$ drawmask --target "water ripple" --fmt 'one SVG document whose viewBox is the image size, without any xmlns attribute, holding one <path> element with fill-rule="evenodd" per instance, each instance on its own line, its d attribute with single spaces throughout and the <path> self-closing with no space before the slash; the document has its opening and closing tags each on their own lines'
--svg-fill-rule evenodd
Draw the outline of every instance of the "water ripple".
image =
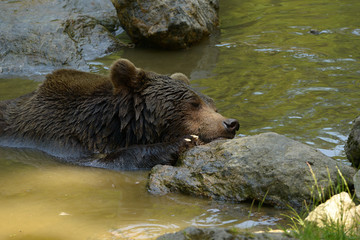
<svg viewBox="0 0 360 240">
<path fill-rule="evenodd" d="M 360 36 L 360 29 L 356 29 L 352 31 L 352 34 L 359 36 Z"/>
<path fill-rule="evenodd" d="M 276 225 L 279 220 L 281 220 L 281 219 L 273 217 L 269 217 L 271 218 L 261 218 L 257 221 L 252 220 L 248 220 L 234 226 L 234 227 L 243 229 L 255 227 L 260 225 L 267 226 L 272 226 Z"/>
<path fill-rule="evenodd" d="M 110 234 L 117 239 L 146 239 L 153 238 L 162 234 L 180 229 L 180 227 L 174 224 L 162 225 L 164 224 L 149 224 L 143 223 L 145 224 L 134 224 L 115 230 L 111 231 Z"/>
<path fill-rule="evenodd" d="M 237 219 L 233 219 L 223 220 L 222 217 L 223 213 L 218 209 L 208 209 L 207 212 L 204 213 L 199 216 L 196 217 L 189 222 L 191 225 L 200 227 L 204 227 L 221 226 L 231 223 L 237 222 L 238 221 Z"/>
</svg>

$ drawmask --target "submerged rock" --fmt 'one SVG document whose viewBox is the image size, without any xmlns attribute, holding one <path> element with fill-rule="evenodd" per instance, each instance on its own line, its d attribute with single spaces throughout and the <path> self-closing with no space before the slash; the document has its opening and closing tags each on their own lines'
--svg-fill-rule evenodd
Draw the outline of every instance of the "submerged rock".
<svg viewBox="0 0 360 240">
<path fill-rule="evenodd" d="M 329 175 L 332 182 L 337 183 L 338 168 L 351 186 L 352 178 L 355 173 L 354 169 L 337 161 L 306 145 L 275 133 L 265 133 L 257 135 L 229 140 L 216 141 L 202 146 L 195 147 L 186 153 L 179 166 L 155 166 L 150 173 L 148 189 L 152 194 L 165 194 L 171 192 L 178 192 L 221 200 L 238 201 L 255 200 L 280 207 L 285 207 L 289 205 L 296 208 L 300 208 L 304 202 L 310 203 L 313 197 L 317 197 L 314 177 L 311 172 L 313 172 L 317 180 L 318 188 L 327 193 L 329 184 Z"/>
<path fill-rule="evenodd" d="M 99 57 L 103 56 L 121 48 L 124 45 L 114 37 L 115 32 L 119 29 L 120 24 L 117 18 L 115 10 L 110 0 L 106 1 L 100 0 L 79 0 L 75 1 L 65 0 L 50 0 L 34 1 L 0 1 L 0 31 L 5 34 L 0 34 L 0 57 L 1 75 L 20 75 L 27 76 L 47 73 L 56 68 L 64 68 L 69 67 L 81 70 L 88 70 L 87 61 Z"/>
<path fill-rule="evenodd" d="M 354 120 L 352 128 L 346 143 L 345 145 L 345 149 L 346 155 L 348 159 L 352 164 L 354 167 L 359 168 L 360 166 L 360 116 L 359 116 Z"/>
<path fill-rule="evenodd" d="M 217 11 L 218 7 L 218 0 L 190 0 L 174 1 L 168 0 L 144 1 L 122 0 L 112 0 L 115 7 L 122 26 L 128 34 L 135 44 L 153 46 L 169 49 L 178 49 L 185 48 L 201 40 L 205 36 L 210 34 L 219 23 Z"/>
<path fill-rule="evenodd" d="M 320 227 L 329 226 L 344 226 L 344 231 L 349 231 L 357 229 L 360 219 L 360 206 L 355 206 L 355 204 L 352 200 L 348 193 L 342 191 L 342 193 L 335 195 L 325 202 L 316 207 L 307 217 L 305 220 L 316 224 Z"/>
<path fill-rule="evenodd" d="M 249 239 L 260 240 L 281 240 L 296 239 L 279 232 L 267 232 L 253 233 L 241 232 L 241 230 L 237 231 L 236 229 L 214 228 L 203 228 L 189 227 L 185 229 L 175 233 L 171 233 L 163 235 L 157 238 L 157 240 L 189 240 L 187 239 L 196 240 L 212 239 L 221 240 L 245 240 Z"/>
</svg>

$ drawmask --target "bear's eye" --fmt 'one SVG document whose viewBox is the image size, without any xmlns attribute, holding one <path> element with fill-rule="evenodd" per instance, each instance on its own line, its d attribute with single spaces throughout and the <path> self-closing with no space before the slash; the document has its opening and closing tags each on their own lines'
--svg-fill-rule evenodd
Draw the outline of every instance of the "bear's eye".
<svg viewBox="0 0 360 240">
<path fill-rule="evenodd" d="M 195 108 L 199 108 L 200 107 L 200 103 L 198 102 L 192 102 L 191 105 Z"/>
</svg>

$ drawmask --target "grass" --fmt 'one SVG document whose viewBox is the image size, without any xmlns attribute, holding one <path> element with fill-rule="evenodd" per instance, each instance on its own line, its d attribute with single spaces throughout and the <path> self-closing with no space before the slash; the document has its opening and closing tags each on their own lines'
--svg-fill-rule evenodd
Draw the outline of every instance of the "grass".
<svg viewBox="0 0 360 240">
<path fill-rule="evenodd" d="M 261 211 L 260 210 L 262 206 L 269 191 L 268 189 L 264 196 L 262 200 L 258 202 L 258 206 L 257 211 Z M 248 216 L 250 218 L 251 215 L 253 211 L 254 204 L 256 200 L 254 198 L 251 204 Z"/>
<path fill-rule="evenodd" d="M 360 221 L 350 227 L 345 225 L 345 223 L 330 221 L 322 221 L 323 225 L 322 228 L 313 222 L 305 221 L 305 217 L 318 205 L 325 202 L 329 198 L 342 192 L 347 192 L 352 197 L 353 201 L 356 195 L 352 194 L 346 181 L 338 168 L 338 175 L 336 184 L 332 181 L 328 170 L 329 181 L 327 193 L 320 187 L 310 165 L 308 165 L 315 183 L 311 190 L 313 204 L 309 205 L 305 204 L 305 211 L 299 213 L 294 209 L 290 207 L 290 215 L 283 215 L 291 220 L 288 225 L 288 229 L 284 230 L 294 237 L 301 240 L 351 240 L 360 239 L 360 229 L 359 231 Z M 342 215 L 339 219 L 343 219 Z"/>
<path fill-rule="evenodd" d="M 302 225 L 301 229 L 297 230 L 298 231 L 293 231 L 291 235 L 296 238 L 302 240 L 354 240 L 358 240 L 360 236 L 360 235 L 353 232 L 349 232 L 345 229 L 344 225 L 334 224 L 336 223 L 327 224 L 323 227 L 319 227 L 315 224 L 313 223 L 307 222 Z"/>
</svg>

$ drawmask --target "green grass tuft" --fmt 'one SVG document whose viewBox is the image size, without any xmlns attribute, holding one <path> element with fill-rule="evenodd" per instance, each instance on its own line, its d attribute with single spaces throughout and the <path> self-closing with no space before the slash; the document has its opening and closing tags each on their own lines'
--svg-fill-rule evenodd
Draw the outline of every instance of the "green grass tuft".
<svg viewBox="0 0 360 240">
<path fill-rule="evenodd" d="M 313 204 L 309 205 L 305 204 L 305 211 L 299 213 L 293 208 L 289 206 L 290 212 L 288 215 L 283 215 L 290 220 L 287 231 L 294 237 L 301 240 L 351 240 L 360 239 L 360 229 L 359 231 L 360 222 L 354 225 L 350 229 L 343 224 L 336 222 L 323 222 L 324 226 L 318 227 L 316 223 L 305 221 L 306 216 L 318 205 L 325 202 L 329 198 L 342 192 L 347 192 L 354 199 L 356 194 L 352 194 L 346 181 L 339 169 L 338 172 L 337 182 L 335 183 L 331 180 L 329 170 L 328 173 L 328 186 L 327 193 L 320 187 L 313 171 L 310 165 L 308 165 L 315 184 L 311 187 L 312 199 Z"/>
</svg>

